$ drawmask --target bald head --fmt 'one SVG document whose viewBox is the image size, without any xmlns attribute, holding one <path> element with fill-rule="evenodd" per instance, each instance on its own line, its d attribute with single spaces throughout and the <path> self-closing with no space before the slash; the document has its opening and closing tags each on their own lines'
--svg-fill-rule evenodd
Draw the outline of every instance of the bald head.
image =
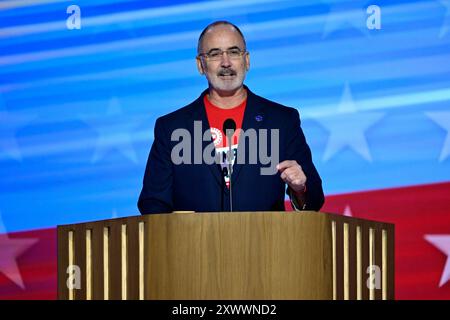
<svg viewBox="0 0 450 320">
<path fill-rule="evenodd" d="M 206 27 L 205 28 L 200 35 L 198 40 L 197 53 L 199 54 L 203 52 L 203 46 L 205 38 L 208 38 L 209 34 L 215 31 L 222 32 L 227 31 L 236 32 L 242 42 L 242 49 L 246 50 L 246 44 L 245 39 L 240 29 L 235 25 L 227 21 L 217 21 L 210 24 Z"/>
</svg>

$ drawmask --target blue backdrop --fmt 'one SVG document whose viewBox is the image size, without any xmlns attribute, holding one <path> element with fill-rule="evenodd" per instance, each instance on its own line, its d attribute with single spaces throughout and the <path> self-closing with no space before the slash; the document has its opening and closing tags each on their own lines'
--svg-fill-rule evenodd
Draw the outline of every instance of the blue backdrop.
<svg viewBox="0 0 450 320">
<path fill-rule="evenodd" d="M 282 1 L 260 0 L 200 1 L 115 1 L 109 0 L 48 1 L 0 1 L 0 215 L 9 232 L 72 223 L 138 214 L 136 205 L 148 153 L 153 140 L 154 119 L 194 100 L 206 86 L 206 80 L 197 73 L 195 62 L 197 38 L 202 29 L 213 20 L 226 19 L 238 25 L 246 36 L 251 58 L 251 67 L 246 83 L 254 92 L 281 103 L 297 108 L 327 195 L 450 180 L 450 1 Z M 80 7 L 81 29 L 68 29 L 66 8 L 73 4 Z M 381 14 L 380 29 L 370 29 L 373 15 L 367 7 L 377 4 Z"/>
</svg>

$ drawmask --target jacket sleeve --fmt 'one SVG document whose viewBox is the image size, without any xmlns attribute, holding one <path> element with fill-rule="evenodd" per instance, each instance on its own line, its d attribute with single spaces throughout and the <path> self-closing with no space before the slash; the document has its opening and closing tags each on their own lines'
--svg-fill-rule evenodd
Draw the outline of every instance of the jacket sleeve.
<svg viewBox="0 0 450 320">
<path fill-rule="evenodd" d="M 294 120 L 290 122 L 293 127 L 289 127 L 286 151 L 287 160 L 296 160 L 301 167 L 305 174 L 307 179 L 306 184 L 306 201 L 304 207 L 297 209 L 319 211 L 324 203 L 324 195 L 322 185 L 322 181 L 313 163 L 312 158 L 311 151 L 307 143 L 302 129 L 300 123 L 300 117 L 298 112 L 296 109 L 292 109 L 293 114 L 290 117 Z M 288 187 L 287 193 L 291 198 L 291 193 Z"/>
<path fill-rule="evenodd" d="M 169 213 L 173 211 L 172 189 L 173 179 L 173 170 L 171 158 L 170 139 L 163 124 L 162 117 L 156 120 L 154 131 L 154 141 L 150 151 L 145 171 L 142 190 L 139 197 L 138 203 L 138 207 L 141 214 L 162 213 Z"/>
</svg>

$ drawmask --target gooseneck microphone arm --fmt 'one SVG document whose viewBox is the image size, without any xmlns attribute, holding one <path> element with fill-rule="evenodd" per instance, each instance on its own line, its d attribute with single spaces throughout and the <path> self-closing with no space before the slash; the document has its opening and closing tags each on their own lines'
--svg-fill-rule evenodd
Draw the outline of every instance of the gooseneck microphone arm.
<svg viewBox="0 0 450 320">
<path fill-rule="evenodd" d="M 233 210 L 232 184 L 232 163 L 234 156 L 233 152 L 232 151 L 232 138 L 236 129 L 236 124 L 234 120 L 230 118 L 224 121 L 223 126 L 223 131 L 225 134 L 227 139 L 228 147 L 227 161 L 228 171 L 229 180 L 230 202 L 230 212 L 234 211 Z"/>
</svg>

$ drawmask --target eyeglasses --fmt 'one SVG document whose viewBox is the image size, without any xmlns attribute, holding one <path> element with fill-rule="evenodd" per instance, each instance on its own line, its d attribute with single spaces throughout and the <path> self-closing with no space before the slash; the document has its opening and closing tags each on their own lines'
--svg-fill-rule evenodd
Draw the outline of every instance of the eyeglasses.
<svg viewBox="0 0 450 320">
<path fill-rule="evenodd" d="M 228 57 L 231 59 L 238 59 L 242 57 L 246 52 L 246 50 L 242 50 L 238 48 L 232 48 L 224 51 L 220 49 L 214 49 L 207 53 L 202 53 L 197 56 L 204 57 L 209 60 L 213 61 L 217 61 L 222 59 L 224 53 L 226 52 Z"/>
</svg>

